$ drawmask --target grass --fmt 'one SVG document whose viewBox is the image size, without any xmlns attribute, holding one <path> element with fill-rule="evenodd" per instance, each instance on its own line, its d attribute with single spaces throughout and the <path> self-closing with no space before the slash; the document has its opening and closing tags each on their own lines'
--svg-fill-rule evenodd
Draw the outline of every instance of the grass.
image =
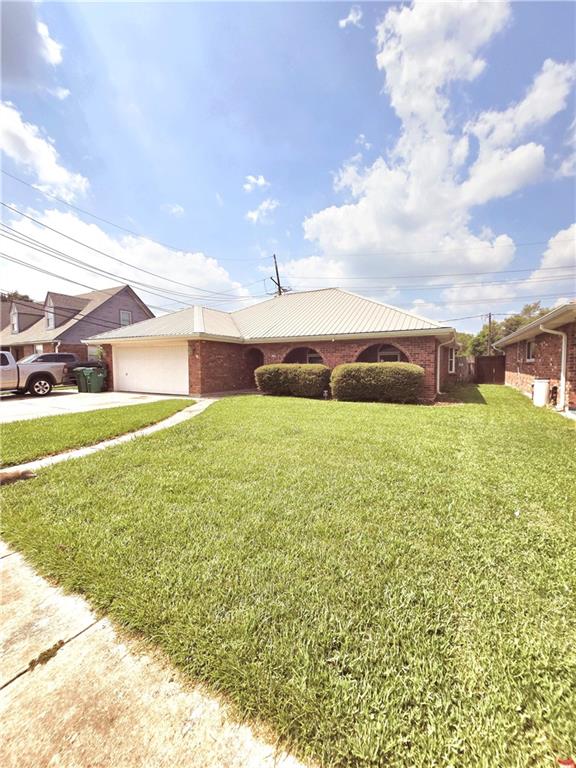
<svg viewBox="0 0 576 768">
<path fill-rule="evenodd" d="M 167 399 L 144 404 L 110 408 L 87 412 L 12 422 L 0 426 L 0 466 L 11 466 L 76 448 L 92 445 L 104 440 L 134 431 L 162 420 L 193 404 L 191 399 Z"/>
<path fill-rule="evenodd" d="M 575 431 L 572 422 L 534 408 L 524 396 L 496 385 L 464 390 L 461 404 L 435 408 L 313 401 L 287 398 L 238 397 L 220 401 L 192 421 L 139 441 L 41 472 L 37 479 L 3 488 L 3 535 L 41 570 L 69 589 L 87 594 L 94 606 L 160 646 L 190 676 L 227 695 L 244 715 L 266 721 L 295 752 L 326 766 L 501 767 L 545 766 L 576 752 L 576 534 Z"/>
</svg>

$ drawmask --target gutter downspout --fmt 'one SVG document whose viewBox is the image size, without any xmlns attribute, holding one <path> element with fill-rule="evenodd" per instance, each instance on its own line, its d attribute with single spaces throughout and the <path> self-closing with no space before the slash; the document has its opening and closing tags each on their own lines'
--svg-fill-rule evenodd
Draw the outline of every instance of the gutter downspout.
<svg viewBox="0 0 576 768">
<path fill-rule="evenodd" d="M 441 355 L 441 349 L 447 345 L 454 344 L 456 340 L 455 335 L 449 340 L 439 344 L 437 348 L 437 356 L 436 379 L 436 394 L 438 395 L 445 394 L 441 391 L 440 384 L 440 377 Z"/>
<path fill-rule="evenodd" d="M 544 332 L 562 337 L 561 354 L 560 385 L 559 402 L 557 406 L 557 410 L 562 411 L 566 410 L 566 379 L 567 357 L 567 333 L 565 332 L 547 328 L 544 325 L 540 324 L 538 329 Z"/>
</svg>

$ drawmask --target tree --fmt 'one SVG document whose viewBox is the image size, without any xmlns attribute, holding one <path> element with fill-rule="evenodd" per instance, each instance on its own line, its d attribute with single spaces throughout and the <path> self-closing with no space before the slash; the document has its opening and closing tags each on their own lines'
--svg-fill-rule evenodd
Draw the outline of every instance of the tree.
<svg viewBox="0 0 576 768">
<path fill-rule="evenodd" d="M 7 292 L 0 292 L 0 301 L 8 303 L 14 301 L 33 301 L 27 294 L 23 294 L 17 291 L 11 291 Z"/>
<path fill-rule="evenodd" d="M 500 322 L 492 321 L 492 330 L 491 339 L 493 344 L 500 339 L 512 333 L 528 323 L 543 316 L 550 311 L 548 308 L 542 308 L 541 303 L 538 301 L 531 304 L 526 304 L 519 313 L 511 315 Z M 468 348 L 470 355 L 479 356 L 489 354 L 488 344 L 489 334 L 489 325 L 485 323 L 482 328 L 472 339 Z M 493 349 L 493 354 L 503 354 L 499 349 Z"/>
<path fill-rule="evenodd" d="M 470 350 L 470 345 L 474 337 L 474 335 L 470 333 L 462 332 L 457 332 L 456 335 L 457 340 L 461 346 L 458 352 L 459 355 L 466 356 L 472 354 L 469 350 Z"/>
</svg>

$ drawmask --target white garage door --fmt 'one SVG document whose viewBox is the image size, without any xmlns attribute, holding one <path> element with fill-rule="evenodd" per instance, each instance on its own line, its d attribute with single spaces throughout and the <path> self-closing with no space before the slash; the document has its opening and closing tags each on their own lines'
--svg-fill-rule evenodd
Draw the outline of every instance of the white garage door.
<svg viewBox="0 0 576 768">
<path fill-rule="evenodd" d="M 178 345 L 121 347 L 117 346 L 113 349 L 114 371 L 114 389 L 118 391 L 143 392 L 165 394 L 188 394 L 189 390 L 188 355 L 188 344 Z"/>
</svg>

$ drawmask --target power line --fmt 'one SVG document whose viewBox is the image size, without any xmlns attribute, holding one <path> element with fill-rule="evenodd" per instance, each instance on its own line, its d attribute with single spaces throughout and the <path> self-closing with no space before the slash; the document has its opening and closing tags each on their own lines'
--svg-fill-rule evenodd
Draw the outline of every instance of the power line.
<svg viewBox="0 0 576 768">
<path fill-rule="evenodd" d="M 186 249 L 170 245 L 154 239 L 148 236 L 125 227 L 77 206 L 43 190 L 31 183 L 14 175 L 3 169 L 0 169 L 3 174 L 12 179 L 30 188 L 46 197 L 54 200 L 80 213 L 84 214 L 136 237 L 141 238 L 173 251 L 193 253 L 194 249 Z M 251 262 L 262 261 L 262 258 L 246 259 L 225 258 L 217 260 L 219 261 Z"/>
<path fill-rule="evenodd" d="M 0 251 L 0 258 L 4 259 L 24 267 L 41 273 L 90 290 L 108 294 L 111 296 L 116 295 L 105 289 L 99 289 L 92 286 L 40 267 L 23 261 L 3 252 Z M 228 301 L 220 300 L 224 303 L 236 303 L 240 300 L 255 300 L 253 295 L 248 297 L 244 297 L 230 298 Z M 146 303 L 148 307 L 159 310 L 163 312 L 175 311 L 174 309 Z M 195 305 L 186 304 L 182 300 L 178 303 L 185 304 L 186 309 Z M 178 301 L 167 297 L 161 297 L 173 301 Z"/>
<path fill-rule="evenodd" d="M 68 322 L 72 320 L 87 318 L 91 324 L 110 330 L 121 327 L 119 324 L 101 317 L 94 316 L 92 313 L 85 314 L 79 311 L 66 317 L 64 322 Z M 10 303 L 18 305 L 24 308 L 28 308 L 28 304 L 20 300 L 12 299 Z M 69 308 L 58 306 L 54 306 L 54 310 L 66 310 L 70 311 Z M 44 315 L 38 315 L 38 320 L 42 319 Z M 148 319 L 155 319 L 153 318 L 145 318 Z M 62 311 L 60 315 L 64 314 Z"/>
<path fill-rule="evenodd" d="M 134 265 L 122 259 L 120 259 L 60 231 L 24 213 L 0 200 L 0 205 L 13 212 L 61 236 L 98 254 L 136 270 L 164 280 L 178 284 L 209 295 L 217 295 L 221 297 L 222 293 L 212 291 L 168 278 L 164 276 Z"/>
<path fill-rule="evenodd" d="M 51 247 L 38 240 L 27 235 L 23 235 L 15 230 L 11 230 L 15 235 L 0 231 L 0 235 L 20 245 L 37 251 L 45 255 L 73 265 L 78 268 L 100 276 L 110 277 L 116 280 L 127 281 L 153 295 L 183 304 L 187 304 L 180 297 L 193 300 L 198 299 L 205 300 L 215 298 L 230 299 L 227 293 L 220 294 L 215 292 L 214 296 L 195 296 L 178 291 L 164 288 L 139 281 L 124 275 L 114 273 L 97 266 L 93 266 L 62 251 Z M 5 228 L 7 225 L 2 224 Z"/>
</svg>

